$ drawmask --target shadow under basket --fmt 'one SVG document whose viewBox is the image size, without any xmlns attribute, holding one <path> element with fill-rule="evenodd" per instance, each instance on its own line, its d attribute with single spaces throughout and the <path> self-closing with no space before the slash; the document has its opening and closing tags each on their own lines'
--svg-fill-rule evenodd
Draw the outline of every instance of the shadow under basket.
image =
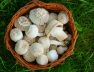
<svg viewBox="0 0 94 72">
<path fill-rule="evenodd" d="M 54 67 L 64 62 L 66 58 L 70 56 L 70 54 L 71 56 L 74 49 L 74 46 L 76 42 L 78 36 L 77 35 L 77 31 L 75 27 L 73 18 L 71 13 L 64 5 L 55 3 L 45 3 L 40 1 L 32 2 L 34 1 L 30 2 L 16 12 L 14 16 L 12 18 L 8 26 L 7 27 L 5 34 L 5 38 L 4 39 L 6 47 L 12 54 L 16 59 L 18 63 L 27 68 L 31 70 L 33 70 L 46 69 Z M 57 13 L 61 11 L 63 11 L 68 15 L 69 19 L 69 23 L 68 23 L 70 34 L 71 32 L 72 38 L 71 42 L 69 46 L 69 47 L 65 53 L 61 55 L 59 59 L 57 61 L 50 63 L 49 63 L 46 65 L 40 65 L 32 63 L 29 63 L 22 58 L 23 57 L 19 55 L 15 52 L 14 48 L 14 44 L 15 44 L 12 40 L 11 42 L 10 35 L 9 36 L 10 32 L 14 25 L 15 20 L 19 18 L 20 16 L 24 15 L 30 11 L 31 9 L 36 8 L 38 7 L 41 7 L 47 9 L 49 11 L 53 12 L 57 12 Z"/>
</svg>

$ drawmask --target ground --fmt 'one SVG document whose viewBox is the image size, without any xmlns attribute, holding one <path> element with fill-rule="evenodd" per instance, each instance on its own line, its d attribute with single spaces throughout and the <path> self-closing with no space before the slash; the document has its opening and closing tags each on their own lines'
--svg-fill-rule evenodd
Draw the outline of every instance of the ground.
<svg viewBox="0 0 94 72">
<path fill-rule="evenodd" d="M 62 64 L 54 68 L 48 70 L 44 70 L 34 71 L 37 72 L 94 72 L 94 0 L 43 0 L 41 1 L 48 2 L 55 2 L 63 4 L 72 12 L 75 22 L 76 27 L 77 27 L 79 37 L 78 35 L 78 38 L 77 43 L 76 43 L 74 52 L 72 56 L 66 59 L 66 61 Z M 30 0 L 0 0 L 0 72 L 29 72 L 31 71 L 26 68 L 23 68 L 23 67 L 16 63 L 16 61 L 9 51 L 7 50 L 6 50 L 4 42 L 4 36 L 5 30 L 7 26 L 11 19 L 11 18 L 20 7 L 24 6 L 27 2 L 32 1 Z"/>
</svg>

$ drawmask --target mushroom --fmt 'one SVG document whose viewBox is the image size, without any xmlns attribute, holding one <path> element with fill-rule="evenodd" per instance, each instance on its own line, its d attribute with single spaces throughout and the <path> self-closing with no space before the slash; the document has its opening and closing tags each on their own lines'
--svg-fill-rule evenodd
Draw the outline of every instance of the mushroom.
<svg viewBox="0 0 94 72">
<path fill-rule="evenodd" d="M 30 50 L 33 56 L 34 55 L 36 57 L 37 57 L 43 54 L 44 53 L 44 49 L 42 45 L 39 43 L 34 43 L 30 46 Z"/>
<path fill-rule="evenodd" d="M 48 63 L 48 59 L 46 55 L 41 55 L 36 58 L 36 62 L 40 65 L 46 65 Z"/>
<path fill-rule="evenodd" d="M 48 38 L 50 36 L 50 32 L 55 28 L 53 27 L 56 27 L 60 25 L 62 26 L 63 24 L 56 20 L 53 20 L 49 22 L 47 28 L 46 26 L 45 32 Z"/>
<path fill-rule="evenodd" d="M 38 36 L 43 36 L 43 33 L 39 33 L 38 31 L 38 27 L 35 25 L 30 25 L 29 29 L 26 31 L 25 32 L 27 37 L 31 38 L 32 39 Z"/>
<path fill-rule="evenodd" d="M 53 62 L 57 60 L 58 59 L 58 55 L 56 51 L 57 50 L 50 50 L 47 54 L 48 60 L 51 62 Z"/>
<path fill-rule="evenodd" d="M 54 40 L 56 40 L 56 38 L 52 36 L 50 36 L 49 39 Z"/>
<path fill-rule="evenodd" d="M 50 44 L 52 45 L 56 45 L 56 46 L 60 45 L 65 46 L 64 42 L 62 40 L 62 42 L 55 40 L 50 40 Z"/>
<path fill-rule="evenodd" d="M 57 46 L 55 45 L 51 45 L 50 48 L 50 50 L 56 50 L 57 48 Z"/>
<path fill-rule="evenodd" d="M 17 42 L 17 41 L 22 39 L 23 38 L 23 34 L 20 29 L 16 28 L 15 28 L 11 30 L 10 33 L 10 37 L 12 41 Z"/>
<path fill-rule="evenodd" d="M 36 9 L 32 9 L 29 14 L 29 17 L 34 24 L 39 25 L 43 25 L 48 22 L 49 16 L 49 14 L 47 10 L 43 8 L 34 8 Z"/>
<path fill-rule="evenodd" d="M 40 43 L 41 43 L 44 48 L 47 49 L 50 47 L 50 39 L 46 37 L 40 37 L 38 41 Z"/>
<path fill-rule="evenodd" d="M 26 36 L 26 34 L 23 38 L 23 40 L 26 40 L 29 44 L 30 45 L 35 42 L 35 38 L 33 39 L 32 39 L 29 37 Z"/>
<path fill-rule="evenodd" d="M 38 29 L 39 29 L 39 33 L 41 33 L 45 31 L 46 24 L 44 25 L 37 25 Z"/>
<path fill-rule="evenodd" d="M 55 40 L 50 40 L 50 39 L 46 37 L 42 37 L 40 38 L 39 38 L 38 42 L 42 44 L 45 49 L 46 49 L 50 47 L 50 43 L 52 45 L 57 45 L 55 46 L 60 45 L 64 46 L 64 42 L 62 40 L 62 42 Z"/>
<path fill-rule="evenodd" d="M 54 40 L 50 40 L 49 38 L 45 37 L 41 37 L 41 39 L 40 37 L 38 41 L 41 45 L 42 43 L 42 45 L 44 49 L 44 53 L 47 53 L 49 50 L 50 45 L 57 45 L 55 46 L 60 45 L 64 46 L 64 44 L 65 43 Z"/>
<path fill-rule="evenodd" d="M 30 48 L 23 56 L 23 57 L 27 62 L 31 62 L 35 61 L 36 57 L 33 56 L 30 50 Z"/>
<path fill-rule="evenodd" d="M 21 16 L 15 21 L 14 26 L 16 27 L 23 31 L 27 30 L 29 27 L 31 23 L 28 18 L 24 16 Z"/>
<path fill-rule="evenodd" d="M 18 40 L 15 46 L 15 50 L 19 55 L 23 55 L 24 54 L 28 51 L 29 47 L 29 45 L 27 41 L 23 40 L 19 40 L 19 42 Z"/>
<path fill-rule="evenodd" d="M 64 40 L 69 36 L 63 31 L 62 27 L 55 27 L 51 32 L 51 36 L 55 37 L 60 41 Z"/>
<path fill-rule="evenodd" d="M 50 41 L 49 38 L 45 37 L 40 37 L 38 41 L 41 45 L 42 43 L 42 45 L 44 49 L 44 54 L 46 54 L 49 50 L 50 45 Z"/>
<path fill-rule="evenodd" d="M 69 19 L 68 15 L 63 11 L 59 13 L 58 16 L 58 21 L 59 21 L 63 24 L 64 24 L 68 23 Z"/>
<path fill-rule="evenodd" d="M 57 14 L 55 13 L 51 13 L 50 12 L 49 17 L 48 23 L 53 20 L 57 20 Z"/>
<path fill-rule="evenodd" d="M 70 43 L 72 35 L 71 37 L 71 34 L 68 34 L 68 36 L 64 41 L 65 44 L 68 45 Z"/>
<path fill-rule="evenodd" d="M 68 48 L 69 47 L 65 47 L 59 46 L 61 47 L 57 47 L 57 53 L 59 54 L 63 54 Z"/>
</svg>

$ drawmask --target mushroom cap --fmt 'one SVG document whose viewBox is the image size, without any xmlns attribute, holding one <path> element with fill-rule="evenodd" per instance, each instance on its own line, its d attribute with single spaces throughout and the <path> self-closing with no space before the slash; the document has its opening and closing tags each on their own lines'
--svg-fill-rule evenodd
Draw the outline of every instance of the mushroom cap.
<svg viewBox="0 0 94 72">
<path fill-rule="evenodd" d="M 49 18 L 48 22 L 52 21 L 53 20 L 57 20 L 57 14 L 55 13 L 51 13 L 49 14 Z"/>
<path fill-rule="evenodd" d="M 67 47 L 63 47 L 61 46 L 57 48 L 57 53 L 59 54 L 63 54 L 68 48 Z"/>
<path fill-rule="evenodd" d="M 60 41 L 61 41 L 67 38 L 69 36 L 64 32 L 62 27 L 55 27 L 51 32 L 51 36 L 55 37 Z"/>
<path fill-rule="evenodd" d="M 40 65 L 46 65 L 48 63 L 48 59 L 46 55 L 41 55 L 36 58 L 36 62 Z"/>
<path fill-rule="evenodd" d="M 56 20 L 53 20 L 49 22 L 45 30 L 46 35 L 49 37 L 50 36 L 50 32 L 56 27 L 60 25 L 64 25 L 62 23 Z"/>
<path fill-rule="evenodd" d="M 29 17 L 33 23 L 35 23 L 37 25 L 44 25 L 44 23 L 47 23 L 49 18 L 49 14 L 47 10 L 43 8 L 34 8 L 36 9 L 32 9 L 30 12 Z"/>
<path fill-rule="evenodd" d="M 23 40 L 19 40 L 19 42 L 18 40 L 15 46 L 15 50 L 19 55 L 23 55 L 24 54 L 28 51 L 29 47 L 29 45 L 27 41 Z"/>
<path fill-rule="evenodd" d="M 24 16 L 21 16 L 15 21 L 14 26 L 16 27 L 23 31 L 26 31 L 24 30 L 28 29 L 28 27 L 29 27 L 31 23 L 28 18 Z"/>
<path fill-rule="evenodd" d="M 50 50 L 47 54 L 48 60 L 51 62 L 53 62 L 57 60 L 58 59 L 58 55 L 56 51 L 57 50 Z"/>
<path fill-rule="evenodd" d="M 35 25 L 30 25 L 29 29 L 26 31 L 25 32 L 27 37 L 31 38 L 31 39 L 35 38 L 38 34 L 38 27 Z"/>
<path fill-rule="evenodd" d="M 44 49 L 42 45 L 39 43 L 34 43 L 30 46 L 30 50 L 33 56 L 34 55 L 35 57 L 39 57 L 38 56 L 43 54 L 44 53 Z"/>
<path fill-rule="evenodd" d="M 17 41 L 22 39 L 23 38 L 23 34 L 22 34 L 21 30 L 17 29 L 19 28 L 15 28 L 11 30 L 10 33 L 10 37 L 12 41 L 17 42 Z"/>
<path fill-rule="evenodd" d="M 32 54 L 30 50 L 28 50 L 23 56 L 23 57 L 27 62 L 31 62 L 35 61 L 35 58 Z"/>
<path fill-rule="evenodd" d="M 26 40 L 29 44 L 30 45 L 35 42 L 35 38 L 33 39 L 32 39 L 29 37 L 26 36 L 26 34 L 23 38 L 23 40 Z"/>
<path fill-rule="evenodd" d="M 63 24 L 64 24 L 68 23 L 69 19 L 67 14 L 66 13 L 62 11 L 62 13 L 61 11 L 58 15 L 58 21 L 59 21 Z"/>
<path fill-rule="evenodd" d="M 46 49 L 50 47 L 50 42 L 49 38 L 45 37 L 40 37 L 38 41 L 38 42 L 42 44 L 42 46 Z"/>
</svg>

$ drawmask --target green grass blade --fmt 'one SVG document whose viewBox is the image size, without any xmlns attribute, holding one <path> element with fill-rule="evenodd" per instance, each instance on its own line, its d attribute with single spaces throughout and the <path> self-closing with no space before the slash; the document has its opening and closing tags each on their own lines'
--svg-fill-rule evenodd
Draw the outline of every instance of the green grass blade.
<svg viewBox="0 0 94 72">
<path fill-rule="evenodd" d="M 3 0 L 0 4 L 0 8 L 3 9 L 4 9 L 4 7 L 11 1 L 9 0 Z"/>
</svg>

